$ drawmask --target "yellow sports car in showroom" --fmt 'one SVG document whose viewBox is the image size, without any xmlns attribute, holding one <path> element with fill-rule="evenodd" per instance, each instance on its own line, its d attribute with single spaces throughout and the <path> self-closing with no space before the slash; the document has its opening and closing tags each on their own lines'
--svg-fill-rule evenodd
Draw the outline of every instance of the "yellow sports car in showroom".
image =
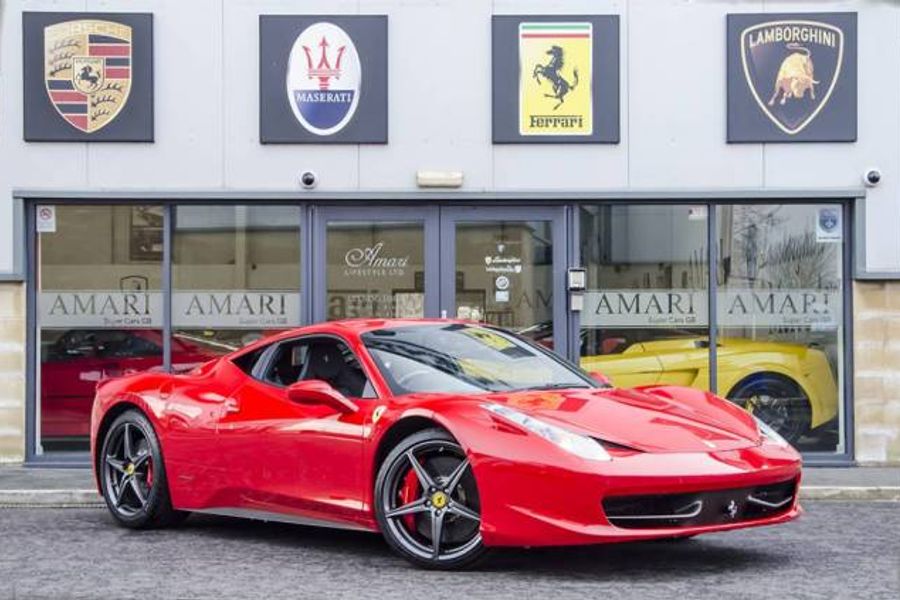
<svg viewBox="0 0 900 600">
<path fill-rule="evenodd" d="M 719 393 L 743 407 L 771 426 L 790 442 L 795 443 L 804 435 L 833 419 L 837 415 L 838 397 L 836 382 L 825 353 L 818 349 L 799 344 L 759 341 L 735 338 L 719 338 L 717 350 L 718 363 L 717 380 Z M 619 353 L 581 357 L 581 365 L 585 370 L 603 372 L 617 387 L 630 387 L 655 384 L 683 385 L 700 389 L 709 389 L 708 339 L 699 336 L 634 343 Z"/>
</svg>

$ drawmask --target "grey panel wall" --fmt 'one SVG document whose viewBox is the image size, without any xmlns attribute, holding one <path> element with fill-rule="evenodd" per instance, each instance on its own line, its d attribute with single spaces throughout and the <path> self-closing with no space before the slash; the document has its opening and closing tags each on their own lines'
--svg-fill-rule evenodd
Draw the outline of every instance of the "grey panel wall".
<svg viewBox="0 0 900 600">
<path fill-rule="evenodd" d="M 463 170 L 468 190 L 601 190 L 703 188 L 858 187 L 865 167 L 879 166 L 885 178 L 866 198 L 868 270 L 900 271 L 900 49 L 900 6 L 891 2 L 787 2 L 647 0 L 414 0 L 196 1 L 156 0 L 14 0 L 0 3 L 0 270 L 12 269 L 12 188 L 70 189 L 121 188 L 298 190 L 298 173 L 309 168 L 320 174 L 320 190 L 413 190 L 416 169 Z M 27 143 L 22 142 L 21 10 L 149 11 L 154 13 L 156 143 L 107 145 Z M 787 12 L 810 10 L 859 11 L 859 141 L 854 144 L 727 144 L 725 140 L 725 14 L 732 12 Z M 258 140 L 258 15 L 300 13 L 389 15 L 389 144 L 382 146 L 263 146 Z M 621 18 L 621 144 L 605 146 L 491 146 L 490 14 L 541 14 L 619 14 Z"/>
</svg>

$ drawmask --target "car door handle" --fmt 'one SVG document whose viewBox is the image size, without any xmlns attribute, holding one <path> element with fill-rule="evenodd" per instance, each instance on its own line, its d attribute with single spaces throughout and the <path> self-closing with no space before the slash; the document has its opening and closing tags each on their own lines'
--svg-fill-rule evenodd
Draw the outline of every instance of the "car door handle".
<svg viewBox="0 0 900 600">
<path fill-rule="evenodd" d="M 233 398 L 226 398 L 223 403 L 223 409 L 226 414 L 231 413 L 236 413 L 240 411 L 240 404 L 237 399 Z"/>
</svg>

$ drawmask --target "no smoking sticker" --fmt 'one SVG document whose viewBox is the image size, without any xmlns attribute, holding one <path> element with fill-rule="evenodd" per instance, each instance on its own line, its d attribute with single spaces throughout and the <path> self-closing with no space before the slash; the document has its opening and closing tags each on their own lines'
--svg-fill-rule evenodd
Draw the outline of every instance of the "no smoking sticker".
<svg viewBox="0 0 900 600">
<path fill-rule="evenodd" d="M 55 206 L 39 205 L 36 209 L 36 231 L 39 233 L 56 233 L 56 215 Z"/>
</svg>

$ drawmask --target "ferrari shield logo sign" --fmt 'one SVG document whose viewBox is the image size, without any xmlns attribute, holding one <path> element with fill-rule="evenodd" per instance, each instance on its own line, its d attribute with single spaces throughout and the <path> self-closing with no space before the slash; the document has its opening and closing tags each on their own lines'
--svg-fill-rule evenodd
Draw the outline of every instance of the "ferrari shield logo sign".
<svg viewBox="0 0 900 600">
<path fill-rule="evenodd" d="M 45 84 L 51 103 L 61 117 L 73 127 L 85 133 L 93 133 L 115 120 L 128 101 L 132 78 L 132 27 L 121 23 L 92 19 L 84 19 L 53 24 L 44 28 L 44 50 Z"/>
<path fill-rule="evenodd" d="M 760 23 L 742 30 L 740 43 L 743 69 L 747 84 L 760 109 L 780 130 L 789 135 L 797 134 L 810 124 L 827 104 L 841 74 L 844 52 L 844 35 L 841 29 L 828 23 L 811 20 L 784 20 Z"/>
<path fill-rule="evenodd" d="M 327 136 L 341 131 L 353 117 L 360 99 L 361 71 L 359 56 L 352 40 L 343 29 L 332 23 L 320 22 L 309 26 L 296 38 L 290 53 L 286 80 L 288 99 L 295 117 L 306 130 L 316 135 Z"/>
<path fill-rule="evenodd" d="M 591 135 L 593 131 L 592 75 L 593 31 L 592 22 L 520 22 L 518 36 L 520 69 L 519 94 L 519 133 L 524 136 L 551 135 Z"/>
</svg>

